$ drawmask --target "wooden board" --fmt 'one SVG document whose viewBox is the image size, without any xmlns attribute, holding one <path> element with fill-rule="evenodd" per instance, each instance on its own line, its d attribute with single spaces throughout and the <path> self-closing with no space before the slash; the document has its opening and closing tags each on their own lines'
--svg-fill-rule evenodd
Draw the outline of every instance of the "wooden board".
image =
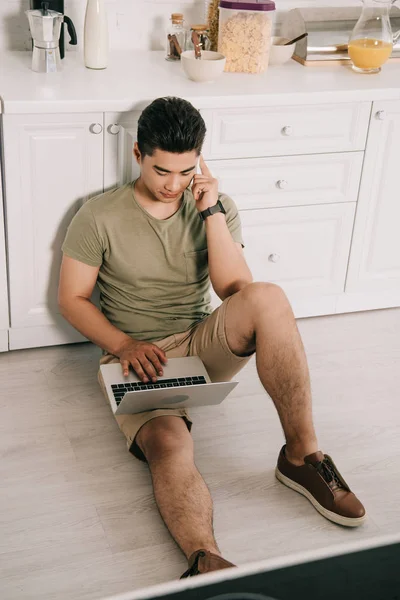
<svg viewBox="0 0 400 600">
<path fill-rule="evenodd" d="M 342 65 L 347 65 L 351 64 L 350 58 L 341 57 L 341 58 L 326 60 L 307 60 L 300 57 L 296 55 L 292 55 L 292 59 L 304 66 L 319 66 Z M 400 57 L 391 57 L 387 62 L 400 62 Z"/>
</svg>

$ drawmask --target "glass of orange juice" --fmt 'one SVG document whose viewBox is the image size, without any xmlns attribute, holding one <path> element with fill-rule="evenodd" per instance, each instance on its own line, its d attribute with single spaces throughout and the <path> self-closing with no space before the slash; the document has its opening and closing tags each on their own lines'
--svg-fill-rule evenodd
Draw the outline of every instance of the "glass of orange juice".
<svg viewBox="0 0 400 600">
<path fill-rule="evenodd" d="M 399 31 L 394 37 L 390 23 L 389 12 L 394 0 L 362 0 L 364 5 L 359 19 L 350 37 L 348 45 L 348 50 L 349 56 L 353 63 L 353 69 L 360 73 L 378 73 L 381 69 L 382 65 L 388 60 L 392 52 L 394 42 L 400 34 Z"/>
</svg>

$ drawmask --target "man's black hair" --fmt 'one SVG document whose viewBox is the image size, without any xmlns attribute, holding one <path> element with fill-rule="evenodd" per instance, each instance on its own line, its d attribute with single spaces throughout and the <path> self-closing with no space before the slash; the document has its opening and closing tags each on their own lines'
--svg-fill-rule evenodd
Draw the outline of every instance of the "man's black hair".
<svg viewBox="0 0 400 600">
<path fill-rule="evenodd" d="M 205 138 L 206 128 L 204 121 L 198 110 L 186 100 L 175 97 L 163 97 L 155 100 L 143 111 L 139 119 L 137 140 L 139 149 L 142 155 L 152 156 L 156 149 L 172 153 L 183 153 L 195 150 L 199 156 Z"/>
</svg>

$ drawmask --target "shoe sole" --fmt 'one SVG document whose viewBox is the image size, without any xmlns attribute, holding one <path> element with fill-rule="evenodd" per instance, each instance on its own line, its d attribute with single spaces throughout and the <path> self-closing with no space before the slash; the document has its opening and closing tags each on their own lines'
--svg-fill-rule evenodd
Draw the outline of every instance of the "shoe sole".
<svg viewBox="0 0 400 600">
<path fill-rule="evenodd" d="M 283 484 L 307 498 L 318 512 L 327 519 L 339 525 L 350 527 L 356 527 L 364 523 L 366 519 L 366 515 L 356 518 L 345 517 L 328 510 L 321 505 L 307 489 L 292 480 L 281 473 L 277 467 L 275 473 L 276 478 Z"/>
</svg>

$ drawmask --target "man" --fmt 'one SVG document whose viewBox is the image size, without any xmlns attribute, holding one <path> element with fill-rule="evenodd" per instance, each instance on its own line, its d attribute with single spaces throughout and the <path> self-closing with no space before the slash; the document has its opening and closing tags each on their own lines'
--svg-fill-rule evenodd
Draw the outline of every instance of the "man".
<svg viewBox="0 0 400 600">
<path fill-rule="evenodd" d="M 306 357 L 291 307 L 284 293 L 276 284 L 254 283 L 244 257 L 240 221 L 234 201 L 219 192 L 217 182 L 212 176 L 201 155 L 206 130 L 202 117 L 192 105 L 180 98 L 159 98 L 143 111 L 138 124 L 138 140 L 133 150 L 141 171 L 137 181 L 87 201 L 73 219 L 64 242 L 59 291 L 59 304 L 63 315 L 75 328 L 104 350 L 101 363 L 120 362 L 125 376 L 131 367 L 144 382 L 161 376 L 168 357 L 198 355 L 203 361 L 212 381 L 229 380 L 244 366 L 254 352 L 261 382 L 275 404 L 287 442 L 280 452 L 276 474 L 281 482 L 306 496 L 324 517 L 342 525 L 357 526 L 365 520 L 365 510 L 340 475 L 331 458 L 319 451 L 312 419 L 310 382 Z M 194 464 L 190 417 L 184 409 L 162 409 L 139 414 L 116 416 L 120 428 L 126 436 L 130 452 L 149 465 L 158 508 L 170 532 L 189 560 L 189 568 L 184 577 L 233 566 L 221 556 L 213 531 L 213 509 L 209 490 Z M 212 313 L 208 292 L 210 282 L 223 303 Z M 101 294 L 101 312 L 89 301 L 97 280 Z M 199 161 L 201 174 L 195 173 Z"/>
</svg>

